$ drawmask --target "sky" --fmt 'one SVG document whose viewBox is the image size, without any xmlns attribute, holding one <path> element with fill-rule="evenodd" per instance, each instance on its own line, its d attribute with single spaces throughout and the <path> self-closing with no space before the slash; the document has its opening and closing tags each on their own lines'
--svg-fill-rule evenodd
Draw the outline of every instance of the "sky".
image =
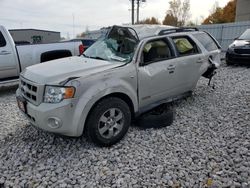
<svg viewBox="0 0 250 188">
<path fill-rule="evenodd" d="M 24 0 L 0 0 L 0 25 L 4 26 L 8 29 L 30 28 L 57 31 L 61 32 L 61 37 L 72 37 L 87 30 L 95 30 L 105 26 L 116 25 L 127 23 L 131 23 L 131 2 L 128 0 L 34 0 L 30 1 Z M 147 2 L 141 5 L 140 12 L 140 19 L 144 19 L 153 16 L 157 18 L 161 21 L 163 20 L 169 7 L 169 0 L 147 0 Z M 213 6 L 216 1 L 219 3 L 219 6 L 224 6 L 230 1 L 228 0 L 190 0 L 191 4 L 191 20 L 196 23 L 200 23 L 202 19 L 208 16 Z"/>
</svg>

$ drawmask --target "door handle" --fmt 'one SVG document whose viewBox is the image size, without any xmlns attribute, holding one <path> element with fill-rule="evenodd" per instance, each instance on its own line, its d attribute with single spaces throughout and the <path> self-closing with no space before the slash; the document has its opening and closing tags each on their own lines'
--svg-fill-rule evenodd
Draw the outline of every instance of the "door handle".
<svg viewBox="0 0 250 188">
<path fill-rule="evenodd" d="M 1 50 L 0 55 L 8 55 L 12 53 L 8 51 L 7 51 L 2 51 Z"/>
<path fill-rule="evenodd" d="M 175 66 L 173 65 L 169 65 L 167 68 L 167 70 L 175 70 Z"/>
</svg>

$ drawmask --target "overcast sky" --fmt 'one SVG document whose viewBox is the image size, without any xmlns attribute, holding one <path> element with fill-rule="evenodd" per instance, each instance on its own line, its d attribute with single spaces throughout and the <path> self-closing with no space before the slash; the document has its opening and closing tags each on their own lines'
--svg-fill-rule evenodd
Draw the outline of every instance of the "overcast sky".
<svg viewBox="0 0 250 188">
<path fill-rule="evenodd" d="M 84 31 L 88 28 L 90 30 L 98 29 L 102 27 L 117 24 L 127 23 L 131 22 L 130 10 L 131 4 L 129 0 L 34 0 L 30 1 L 24 0 L 0 0 L 0 25 L 3 25 L 9 29 L 27 28 L 44 29 L 60 31 L 62 36 L 68 36 L 72 37 L 74 32 L 75 35 Z M 147 3 L 142 5 L 140 15 L 141 19 L 154 16 L 162 21 L 166 13 L 166 11 L 169 7 L 168 0 L 147 0 Z M 210 11 L 216 0 L 191 0 L 191 7 L 192 21 L 196 22 L 200 22 L 201 18 L 208 16 Z M 229 0 L 218 0 L 220 6 L 225 6 Z M 73 22 L 75 27 L 73 28 Z"/>
</svg>

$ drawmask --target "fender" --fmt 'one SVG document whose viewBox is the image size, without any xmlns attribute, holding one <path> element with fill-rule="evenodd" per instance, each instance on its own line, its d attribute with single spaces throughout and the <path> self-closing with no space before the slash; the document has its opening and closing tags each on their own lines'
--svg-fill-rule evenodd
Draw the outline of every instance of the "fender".
<svg viewBox="0 0 250 188">
<path fill-rule="evenodd" d="M 86 120 L 89 113 L 92 108 L 96 103 L 98 101 L 104 97 L 107 96 L 111 94 L 120 93 L 125 95 L 129 97 L 133 104 L 134 112 L 135 114 L 138 110 L 138 103 L 137 94 L 129 83 L 123 80 L 119 79 L 114 79 L 110 78 L 103 82 L 99 82 L 99 83 L 94 85 L 91 87 L 79 98 L 74 115 L 73 121 L 73 125 L 77 126 L 77 134 L 80 136 L 83 132 Z"/>
</svg>

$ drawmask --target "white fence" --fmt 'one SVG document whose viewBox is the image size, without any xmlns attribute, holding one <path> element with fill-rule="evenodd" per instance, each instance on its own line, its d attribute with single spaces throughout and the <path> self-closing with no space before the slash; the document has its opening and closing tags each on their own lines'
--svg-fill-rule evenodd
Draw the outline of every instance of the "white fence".
<svg viewBox="0 0 250 188">
<path fill-rule="evenodd" d="M 239 37 L 246 29 L 250 28 L 250 21 L 246 21 L 248 22 L 239 22 L 224 24 L 220 24 L 202 25 L 198 26 L 199 29 L 202 30 L 206 31 L 213 35 L 218 41 L 221 45 L 223 50 L 227 50 L 228 46 L 233 42 L 235 38 Z"/>
</svg>

